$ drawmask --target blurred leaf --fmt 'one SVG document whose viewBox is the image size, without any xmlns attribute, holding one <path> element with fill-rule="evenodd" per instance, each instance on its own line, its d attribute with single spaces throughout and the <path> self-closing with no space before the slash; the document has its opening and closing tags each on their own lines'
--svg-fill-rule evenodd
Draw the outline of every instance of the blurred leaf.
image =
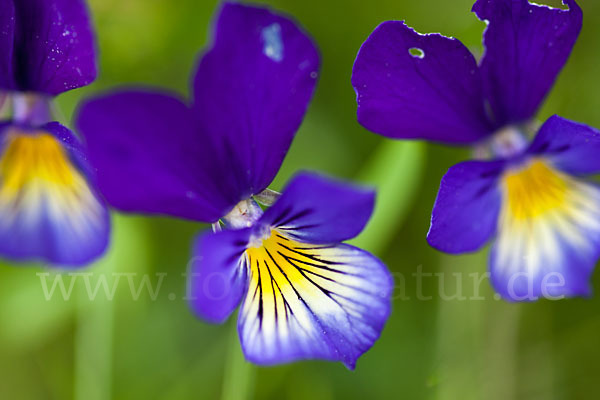
<svg viewBox="0 0 600 400">
<path fill-rule="evenodd" d="M 358 175 L 357 180 L 375 187 L 377 191 L 376 203 L 374 213 L 365 229 L 357 238 L 353 239 L 350 243 L 379 255 L 390 243 L 394 237 L 394 233 L 400 228 L 415 201 L 424 171 L 426 155 L 424 143 L 403 141 L 384 140 L 365 165 Z"/>
<path fill-rule="evenodd" d="M 44 272 L 36 268 L 28 268 L 2 282 L 0 290 L 2 294 L 2 301 L 0 301 L 0 323 L 2 327 L 0 331 L 0 341 L 14 351 L 30 350 L 42 346 L 54 336 L 67 327 L 74 314 L 75 306 L 74 301 L 66 301 L 58 294 L 47 300 L 45 299 L 40 279 L 36 274 Z M 52 281 L 52 275 L 48 277 L 48 281 Z"/>
</svg>

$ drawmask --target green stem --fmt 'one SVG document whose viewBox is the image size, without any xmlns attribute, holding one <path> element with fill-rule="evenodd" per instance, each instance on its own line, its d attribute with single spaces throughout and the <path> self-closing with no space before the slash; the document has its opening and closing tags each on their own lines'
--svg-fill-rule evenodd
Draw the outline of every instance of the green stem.
<svg viewBox="0 0 600 400">
<path fill-rule="evenodd" d="M 436 296 L 439 303 L 437 322 L 437 354 L 439 358 L 439 364 L 436 379 L 437 387 L 435 399 L 440 400 L 478 400 L 486 397 L 482 394 L 482 388 L 485 353 L 485 319 L 486 300 L 474 300 L 476 293 L 469 274 L 465 271 L 468 266 L 484 266 L 486 262 L 484 252 L 474 254 L 455 256 L 439 254 L 440 273 L 437 284 L 439 293 L 459 294 L 460 297 L 444 298 L 440 295 Z M 488 282 L 483 282 L 480 296 L 484 297 L 483 293 L 489 293 L 482 288 Z"/>
<path fill-rule="evenodd" d="M 85 290 L 80 288 L 76 318 L 77 322 L 75 337 L 75 387 L 74 400 L 111 400 L 112 374 L 113 315 L 114 309 L 113 302 L 104 298 L 100 294 L 95 300 L 90 301 Z M 96 271 L 101 270 L 104 274 L 113 269 L 102 261 L 102 268 L 95 268 Z"/>
<path fill-rule="evenodd" d="M 79 296 L 76 313 L 75 349 L 74 394 L 74 400 L 110 400 L 114 397 L 112 391 L 113 344 L 115 309 L 115 302 L 101 288 L 93 300 L 89 298 L 88 290 L 80 279 L 75 287 Z M 91 287 L 95 288 L 99 279 L 105 279 L 111 291 L 115 278 L 113 273 L 119 271 L 121 266 L 127 266 L 132 269 L 123 272 L 145 272 L 147 261 L 144 257 L 147 239 L 144 234 L 145 226 L 141 221 L 119 215 L 113 215 L 112 245 L 110 250 L 98 263 L 81 272 L 94 274 L 90 278 Z M 118 298 L 118 289 L 116 294 Z"/>
<path fill-rule="evenodd" d="M 241 350 L 237 329 L 236 321 L 232 319 L 231 323 L 230 336 L 228 346 L 228 353 L 224 369 L 224 374 L 222 388 L 222 400 L 244 400 L 252 398 L 253 382 L 255 371 L 253 365 L 246 361 Z"/>
<path fill-rule="evenodd" d="M 486 310 L 489 322 L 486 338 L 487 348 L 486 360 L 493 360 L 492 364 L 487 362 L 487 378 L 483 381 L 488 382 L 484 395 L 487 400 L 498 400 L 518 398 L 517 382 L 518 360 L 518 342 L 521 305 L 509 303 L 502 301 L 490 302 Z M 543 396 L 548 400 L 552 397 Z"/>
<path fill-rule="evenodd" d="M 487 251 L 481 251 L 477 253 L 458 256 L 440 255 L 440 270 L 443 274 L 447 293 L 460 292 L 462 299 L 440 300 L 437 325 L 438 337 L 438 354 L 440 361 L 436 378 L 437 388 L 435 400 L 451 400 L 456 399 L 473 400 L 486 399 L 490 400 L 513 399 L 518 397 L 516 382 L 516 374 L 518 370 L 518 343 L 520 308 L 519 304 L 510 304 L 500 300 L 489 285 L 489 280 L 482 280 L 475 291 L 473 277 L 482 274 L 487 263 Z M 461 290 L 456 289 L 456 280 L 461 280 Z M 469 273 L 465 270 L 478 271 Z"/>
</svg>

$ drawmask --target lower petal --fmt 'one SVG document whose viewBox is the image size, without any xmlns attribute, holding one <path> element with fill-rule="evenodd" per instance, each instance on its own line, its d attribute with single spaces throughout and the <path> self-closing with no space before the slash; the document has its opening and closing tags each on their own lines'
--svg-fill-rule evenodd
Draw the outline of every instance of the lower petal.
<svg viewBox="0 0 600 400">
<path fill-rule="evenodd" d="M 491 253 L 491 280 L 497 292 L 510 301 L 536 300 L 541 297 L 554 298 L 589 295 L 589 280 L 600 252 L 600 189 L 561 172 L 544 159 L 535 157 L 525 165 L 507 172 L 502 179 L 503 195 L 502 210 L 499 218 L 498 237 Z"/>
<path fill-rule="evenodd" d="M 27 131 L 14 127 L 7 127 L 1 135 L 0 176 L 0 254 L 12 259 L 44 261 L 65 266 L 78 266 L 89 262 L 103 253 L 108 244 L 109 216 L 106 208 L 90 185 L 83 168 L 80 164 L 83 160 L 72 153 L 71 144 L 74 139 L 66 128 L 53 124 L 50 128 Z"/>
<path fill-rule="evenodd" d="M 369 253 L 345 244 L 329 245 L 312 245 L 295 241 L 274 229 L 268 237 L 255 247 L 246 250 L 246 262 L 250 269 L 250 285 L 239 316 L 239 330 L 243 349 L 247 359 L 255 363 L 270 365 L 304 359 L 323 359 L 342 362 L 353 369 L 357 359 L 372 346 L 379 336 L 390 311 L 390 298 L 393 284 L 391 276 L 383 264 Z"/>
</svg>

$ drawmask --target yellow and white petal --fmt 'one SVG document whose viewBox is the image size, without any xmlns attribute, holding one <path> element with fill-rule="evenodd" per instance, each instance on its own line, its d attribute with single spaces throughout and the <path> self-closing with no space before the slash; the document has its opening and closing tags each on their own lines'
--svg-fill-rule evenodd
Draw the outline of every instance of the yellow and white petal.
<svg viewBox="0 0 600 400">
<path fill-rule="evenodd" d="M 248 359 L 259 364 L 270 364 L 315 358 L 342 361 L 352 369 L 358 357 L 370 347 L 379 336 L 390 310 L 390 298 L 392 290 L 392 280 L 385 266 L 369 253 L 345 244 L 327 245 L 313 245 L 299 242 L 273 228 L 264 240 L 260 240 L 245 252 L 243 261 L 249 276 L 249 288 L 240 312 L 239 328 L 243 350 Z"/>
<path fill-rule="evenodd" d="M 57 124 L 50 124 L 47 129 L 28 131 L 12 126 L 2 131 L 0 162 L 0 253 L 9 258 L 20 260 L 37 260 L 64 265 L 78 265 L 88 262 L 102 253 L 107 245 L 109 226 L 108 212 L 102 202 L 91 188 L 84 173 L 76 163 L 84 163 L 84 159 L 78 160 L 70 147 L 75 139 L 67 129 Z"/>
<path fill-rule="evenodd" d="M 589 291 L 588 281 L 599 254 L 600 240 L 600 190 L 595 186 L 559 171 L 547 159 L 536 157 L 519 166 L 507 170 L 501 178 L 502 204 L 498 225 L 498 237 L 491 254 L 491 278 L 495 288 L 507 300 L 533 300 L 543 297 L 586 295 Z"/>
</svg>

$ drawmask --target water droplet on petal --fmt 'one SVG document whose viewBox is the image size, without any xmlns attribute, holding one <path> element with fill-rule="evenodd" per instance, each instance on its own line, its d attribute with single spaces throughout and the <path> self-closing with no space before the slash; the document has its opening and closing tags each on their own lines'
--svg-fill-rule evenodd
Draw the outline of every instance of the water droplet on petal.
<svg viewBox="0 0 600 400">
<path fill-rule="evenodd" d="M 278 23 L 274 23 L 262 29 L 262 38 L 264 42 L 263 53 L 272 60 L 277 62 L 281 62 L 283 58 L 283 52 L 284 48 L 281 36 L 281 28 Z"/>
</svg>

